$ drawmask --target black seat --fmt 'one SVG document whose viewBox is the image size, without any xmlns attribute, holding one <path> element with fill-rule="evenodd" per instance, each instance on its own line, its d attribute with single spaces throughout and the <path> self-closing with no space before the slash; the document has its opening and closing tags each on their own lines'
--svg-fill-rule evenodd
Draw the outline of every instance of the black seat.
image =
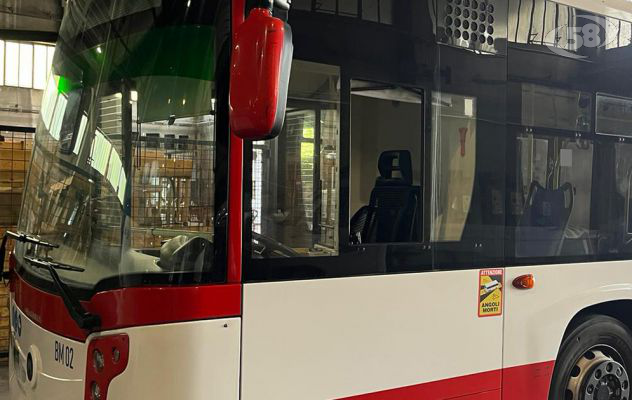
<svg viewBox="0 0 632 400">
<path fill-rule="evenodd" d="M 375 186 L 372 192 L 369 205 L 361 208 L 352 218 L 350 224 L 351 243 L 357 244 L 364 243 L 410 242 L 418 240 L 417 229 L 417 217 L 420 188 L 413 185 L 413 177 L 410 151 L 404 150 L 398 151 L 386 151 L 381 154 L 378 161 L 379 176 L 376 180 Z"/>
</svg>

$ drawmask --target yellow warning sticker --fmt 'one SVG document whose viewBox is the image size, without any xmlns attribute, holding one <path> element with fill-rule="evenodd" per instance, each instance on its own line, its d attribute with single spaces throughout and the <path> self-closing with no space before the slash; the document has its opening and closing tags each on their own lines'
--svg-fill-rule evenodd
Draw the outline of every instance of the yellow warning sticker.
<svg viewBox="0 0 632 400">
<path fill-rule="evenodd" d="M 478 317 L 484 317 L 497 316 L 502 315 L 503 297 L 504 269 L 485 269 L 480 271 L 479 276 L 479 298 Z"/>
</svg>

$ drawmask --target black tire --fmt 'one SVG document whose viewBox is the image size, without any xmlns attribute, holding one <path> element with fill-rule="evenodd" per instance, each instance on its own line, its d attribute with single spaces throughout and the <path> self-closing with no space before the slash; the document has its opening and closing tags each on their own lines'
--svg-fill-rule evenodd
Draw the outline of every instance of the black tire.
<svg viewBox="0 0 632 400">
<path fill-rule="evenodd" d="M 557 360 L 552 379 L 549 395 L 549 400 L 578 400 L 591 399 L 596 396 L 586 396 L 585 391 L 580 391 L 578 396 L 573 396 L 568 389 L 571 376 L 578 376 L 578 362 L 594 349 L 606 349 L 602 351 L 625 368 L 623 379 L 619 382 L 623 385 L 630 385 L 626 376 L 632 377 L 632 334 L 628 327 L 615 318 L 603 315 L 594 315 L 587 317 L 574 326 L 569 333 L 563 340 Z M 588 381 L 582 387 L 587 389 Z M 590 372 L 585 374 L 590 377 Z M 631 400 L 628 395 L 627 400 Z"/>
</svg>

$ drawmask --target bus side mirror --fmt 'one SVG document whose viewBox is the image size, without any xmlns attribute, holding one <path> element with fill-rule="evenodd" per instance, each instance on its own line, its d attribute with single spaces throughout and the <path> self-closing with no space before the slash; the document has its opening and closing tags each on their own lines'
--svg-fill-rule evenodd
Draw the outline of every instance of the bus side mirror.
<svg viewBox="0 0 632 400">
<path fill-rule="evenodd" d="M 282 129 L 285 117 L 290 73 L 293 53 L 292 34 L 290 26 L 279 18 L 274 18 L 268 8 L 255 8 L 241 25 L 236 28 L 232 49 L 230 77 L 230 121 L 232 133 L 241 138 L 252 140 L 270 139 L 276 137 Z"/>
</svg>

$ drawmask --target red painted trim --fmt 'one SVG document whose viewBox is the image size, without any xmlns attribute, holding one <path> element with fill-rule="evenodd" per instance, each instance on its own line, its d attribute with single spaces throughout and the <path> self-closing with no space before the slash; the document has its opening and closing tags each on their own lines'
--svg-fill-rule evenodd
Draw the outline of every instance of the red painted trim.
<svg viewBox="0 0 632 400">
<path fill-rule="evenodd" d="M 90 311 L 100 316 L 102 321 L 102 330 L 109 330 L 133 326 L 140 326 L 176 322 L 221 318 L 241 315 L 241 286 L 236 284 L 218 285 L 128 288 L 96 293 L 85 307 Z"/>
<path fill-rule="evenodd" d="M 403 387 L 348 397 L 340 400 L 407 400 L 414 399 L 433 400 L 438 399 L 481 400 L 500 400 L 502 387 L 502 400 L 547 400 L 549 388 L 554 366 L 554 361 L 544 362 L 496 370 Z"/>
<path fill-rule="evenodd" d="M 229 190 L 228 253 L 227 279 L 231 283 L 237 283 L 241 282 L 242 270 L 242 258 L 243 206 L 243 161 L 244 157 L 243 140 L 235 136 L 231 133 L 229 158 Z M 245 0 L 232 0 L 232 23 L 233 39 L 234 41 L 235 28 L 245 21 Z"/>
<path fill-rule="evenodd" d="M 102 321 L 100 330 L 104 331 L 129 327 L 239 316 L 241 312 L 241 285 L 235 284 L 219 285 L 166 287 L 149 287 L 127 288 L 97 293 L 88 301 L 82 303 L 87 310 L 100 316 Z M 59 296 L 37 289 L 26 282 L 16 274 L 13 279 L 15 286 L 15 300 L 17 307 L 21 310 L 33 321 L 46 330 L 62 336 L 81 341 L 86 339 L 87 333 L 79 328 L 72 319 Z"/>
<path fill-rule="evenodd" d="M 45 292 L 30 285 L 26 282 L 17 274 L 13 274 L 12 281 L 12 286 L 14 290 L 14 298 L 16 305 L 24 314 L 41 327 L 51 332 L 70 338 L 83 341 L 86 337 L 86 333 L 80 329 L 72 318 L 71 318 L 60 297 L 51 293 Z"/>
<path fill-rule="evenodd" d="M 245 21 L 245 6 L 246 0 L 232 0 L 231 8 L 232 16 L 232 26 L 233 34 L 234 36 L 235 28 Z"/>
<path fill-rule="evenodd" d="M 548 361 L 503 369 L 503 399 L 514 400 L 547 400 L 555 363 L 555 361 Z"/>
<path fill-rule="evenodd" d="M 415 385 L 392 389 L 378 392 L 359 395 L 345 398 L 345 400 L 399 400 L 422 399 L 426 400 L 437 399 L 449 399 L 467 395 L 483 393 L 496 393 L 500 390 L 502 375 L 501 370 L 495 370 L 469 375 Z M 496 397 L 484 397 L 491 399 Z"/>
<path fill-rule="evenodd" d="M 501 398 L 502 394 L 500 389 L 499 389 L 497 390 L 496 390 L 485 392 L 470 395 L 462 396 L 456 398 L 453 400 L 501 400 Z"/>
<path fill-rule="evenodd" d="M 91 400 L 95 398 L 92 395 L 92 385 L 98 385 L 102 400 L 107 400 L 107 396 L 109 385 L 113 379 L 125 371 L 127 367 L 129 359 L 129 337 L 125 334 L 118 334 L 98 337 L 91 341 L 88 347 L 86 365 L 86 375 L 84 387 L 84 400 Z M 98 351 L 103 357 L 103 364 L 101 370 L 97 369 L 95 362 L 95 352 Z M 114 357 L 117 350 L 118 358 Z"/>
<path fill-rule="evenodd" d="M 243 188 L 243 140 L 231 134 L 230 145 L 229 184 L 229 202 L 228 243 L 228 263 L 227 278 L 229 283 L 241 283 L 242 244 Z"/>
</svg>

